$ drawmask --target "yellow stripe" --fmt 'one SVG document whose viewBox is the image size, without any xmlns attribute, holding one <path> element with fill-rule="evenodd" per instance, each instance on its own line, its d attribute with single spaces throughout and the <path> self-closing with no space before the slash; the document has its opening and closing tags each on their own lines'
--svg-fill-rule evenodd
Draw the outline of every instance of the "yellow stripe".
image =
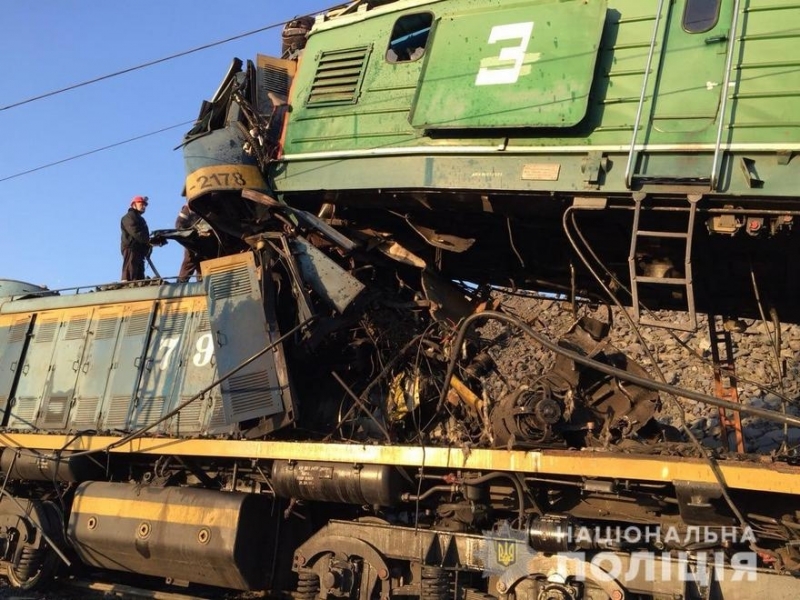
<svg viewBox="0 0 800 600">
<path fill-rule="evenodd" d="M 185 182 L 186 188 L 186 196 L 188 201 L 204 194 L 217 191 L 251 189 L 265 189 L 266 185 L 262 174 L 256 166 L 246 165 L 226 164 L 228 165 L 215 165 L 201 168 L 188 175 Z"/>
<path fill-rule="evenodd" d="M 236 528 L 239 513 L 238 509 L 224 509 L 166 503 L 166 495 L 163 502 L 118 499 L 113 497 L 83 496 L 77 496 L 73 505 L 72 513 L 87 516 L 106 517 L 130 519 L 139 521 L 164 522 L 222 528 L 222 529 Z"/>
<path fill-rule="evenodd" d="M 355 444 L 161 438 L 140 438 L 110 451 L 116 453 L 257 459 L 280 459 L 313 460 L 355 464 L 384 464 L 406 466 L 423 466 L 435 468 L 512 471 L 534 475 L 560 475 L 626 479 L 659 482 L 671 482 L 678 480 L 713 483 L 717 480 L 708 464 L 703 460 L 666 456 L 641 456 L 600 452 L 554 451 L 515 451 L 488 449 L 472 449 L 467 456 L 458 448 L 447 448 L 359 445 Z M 733 462 L 719 461 L 726 484 L 731 488 L 800 494 L 800 468 L 777 462 Z M 18 434 L 0 433 L 0 447 L 103 451 L 120 438 L 105 436 L 79 437 L 22 433 Z"/>
</svg>

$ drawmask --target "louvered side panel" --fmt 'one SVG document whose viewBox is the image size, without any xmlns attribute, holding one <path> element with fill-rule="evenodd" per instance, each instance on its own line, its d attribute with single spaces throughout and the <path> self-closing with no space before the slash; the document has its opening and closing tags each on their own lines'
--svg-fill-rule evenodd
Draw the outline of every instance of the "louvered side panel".
<svg viewBox="0 0 800 600">
<path fill-rule="evenodd" d="M 6 411 L 8 400 L 21 365 L 22 356 L 27 336 L 32 320 L 32 314 L 28 314 L 20 316 L 0 316 L 0 410 Z M 3 414 L 0 413 L 0 420 Z"/>
<path fill-rule="evenodd" d="M 26 397 L 16 399 L 13 406 L 10 411 L 10 416 L 8 424 L 9 428 L 22 429 L 29 429 L 34 427 L 34 421 L 36 416 L 37 408 L 39 404 L 39 398 Z"/>
<path fill-rule="evenodd" d="M 229 372 L 270 344 L 273 335 L 271 327 L 267 324 L 255 261 L 252 254 L 242 254 L 202 263 L 203 278 L 208 294 L 208 306 L 218 371 L 221 375 Z M 275 356 L 283 350 L 278 346 L 274 351 L 262 355 L 244 367 L 233 377 L 222 382 L 222 392 L 225 422 L 232 425 L 247 420 L 284 413 L 283 394 L 289 393 L 288 386 L 281 381 L 276 366 Z"/>
<path fill-rule="evenodd" d="M 54 428 L 61 428 L 66 420 L 67 412 L 69 401 L 69 397 L 64 395 L 51 395 L 48 399 L 46 411 L 41 419 L 42 427 L 46 429 Z"/>
<path fill-rule="evenodd" d="M 70 420 L 70 429 L 79 430 L 94 429 L 97 424 L 97 413 L 99 401 L 99 397 L 86 397 L 77 400 Z"/>
<path fill-rule="evenodd" d="M 159 396 L 155 397 L 151 397 L 139 400 L 139 404 L 135 417 L 131 426 L 137 428 L 148 426 L 152 424 L 162 416 L 165 400 L 165 396 Z"/>
<path fill-rule="evenodd" d="M 130 396 L 116 396 L 111 399 L 107 413 L 104 419 L 104 426 L 108 429 L 126 429 L 131 400 Z"/>
<path fill-rule="evenodd" d="M 348 104 L 357 102 L 370 47 L 364 47 L 326 52 L 321 53 L 316 74 L 312 83 L 307 102 L 307 106 L 322 106 L 334 104 Z"/>
<path fill-rule="evenodd" d="M 250 275 L 250 270 L 245 266 L 241 266 L 228 271 L 218 272 L 210 272 L 208 276 L 209 282 L 209 294 L 212 299 L 223 299 L 245 295 L 249 295 L 253 292 L 253 287 Z"/>
<path fill-rule="evenodd" d="M 53 361 L 61 322 L 64 315 L 63 310 L 36 314 L 32 330 L 32 337 L 22 360 L 22 364 L 18 367 L 21 371 L 12 397 L 9 412 L 8 426 L 17 429 L 29 429 L 37 426 L 36 421 L 42 411 L 42 405 L 50 388 Z"/>
<path fill-rule="evenodd" d="M 144 362 L 143 356 L 148 342 L 155 310 L 155 303 L 148 302 L 124 307 L 122 322 L 119 332 L 119 338 L 115 346 L 112 366 L 109 376 L 109 383 L 104 393 L 100 412 L 100 430 L 127 430 L 131 406 L 139 381 L 142 366 Z"/>
<path fill-rule="evenodd" d="M 267 372 L 256 372 L 239 376 L 235 375 L 230 377 L 228 387 L 234 414 L 247 414 L 261 410 L 271 413 L 279 412 L 282 408 L 277 395 L 280 390 L 272 385 Z"/>
</svg>

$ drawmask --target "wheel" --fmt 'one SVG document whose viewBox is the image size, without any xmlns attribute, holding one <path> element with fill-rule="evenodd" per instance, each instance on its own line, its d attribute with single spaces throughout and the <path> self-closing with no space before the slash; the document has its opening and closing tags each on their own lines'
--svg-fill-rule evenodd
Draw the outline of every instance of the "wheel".
<svg viewBox="0 0 800 600">
<path fill-rule="evenodd" d="M 34 548 L 27 543 L 23 549 L 17 565 L 9 564 L 7 570 L 7 575 L 10 585 L 15 588 L 23 590 L 41 589 L 47 586 L 52 580 L 58 565 L 58 558 L 54 551 L 45 545 L 39 548 Z"/>
<path fill-rule="evenodd" d="M 29 530 L 35 532 L 31 539 L 21 541 L 22 547 L 19 551 L 19 558 L 14 562 L 6 562 L 6 573 L 11 587 L 23 590 L 42 589 L 51 583 L 60 564 L 59 556 L 45 539 L 43 533 L 61 547 L 65 547 L 62 531 L 63 521 L 60 510 L 51 502 L 32 501 L 30 511 L 25 515 L 18 515 L 30 524 Z"/>
</svg>

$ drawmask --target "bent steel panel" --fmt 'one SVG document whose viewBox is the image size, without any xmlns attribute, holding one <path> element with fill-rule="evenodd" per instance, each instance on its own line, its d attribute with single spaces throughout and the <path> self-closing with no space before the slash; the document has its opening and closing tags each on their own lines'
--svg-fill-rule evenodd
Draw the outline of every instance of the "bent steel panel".
<svg viewBox="0 0 800 600">
<path fill-rule="evenodd" d="M 208 295 L 208 307 L 220 374 L 227 375 L 272 342 L 272 333 L 266 321 L 254 257 L 248 253 L 203 262 L 201 268 Z M 283 351 L 279 347 L 261 356 L 226 379 L 222 384 L 225 422 L 230 424 L 250 419 L 273 415 L 283 411 L 282 395 L 286 391 L 279 380 L 273 354 Z"/>
<path fill-rule="evenodd" d="M 177 299 L 159 302 L 142 368 L 142 372 L 131 416 L 130 427 L 137 428 L 151 426 L 162 417 L 173 396 L 177 391 L 176 386 L 179 379 L 178 375 L 187 332 L 187 324 L 192 304 L 192 299 Z"/>
<path fill-rule="evenodd" d="M 124 315 L 123 305 L 102 306 L 95 310 L 86 341 L 86 347 L 75 387 L 73 407 L 69 415 L 68 428 L 74 430 L 96 429 L 98 423 L 98 419 L 109 381 L 109 376 L 113 368 L 115 352 Z"/>
<path fill-rule="evenodd" d="M 218 378 L 214 350 L 214 344 L 205 299 L 195 299 L 192 305 L 178 368 L 176 392 L 166 410 L 171 411 L 186 402 L 195 399 L 168 422 L 167 429 L 175 435 L 192 435 L 207 431 L 213 408 L 221 402 L 221 393 L 217 385 L 200 398 L 194 397 Z"/>
<path fill-rule="evenodd" d="M 41 409 L 37 421 L 37 427 L 44 429 L 60 429 L 65 428 L 78 379 L 94 308 L 64 310 L 56 337 L 55 348 L 49 368 L 50 372 L 47 385 L 43 396 Z"/>
</svg>

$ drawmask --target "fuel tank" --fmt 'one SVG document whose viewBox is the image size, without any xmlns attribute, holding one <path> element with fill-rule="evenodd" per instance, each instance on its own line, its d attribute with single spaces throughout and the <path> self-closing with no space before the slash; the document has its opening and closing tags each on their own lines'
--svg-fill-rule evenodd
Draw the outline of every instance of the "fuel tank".
<svg viewBox="0 0 800 600">
<path fill-rule="evenodd" d="M 273 556 L 274 541 L 269 532 L 271 500 L 259 495 L 176 487 L 154 488 L 122 483 L 88 482 L 77 487 L 67 535 L 82 561 L 93 566 L 243 590 L 263 589 L 269 570 L 265 557 Z"/>
<path fill-rule="evenodd" d="M 391 507 L 405 490 L 405 482 L 397 470 L 389 465 L 360 465 L 307 461 L 275 460 L 272 469 L 272 484 L 276 494 L 282 497 L 331 502 L 341 502 L 351 504 L 367 504 Z"/>
</svg>

